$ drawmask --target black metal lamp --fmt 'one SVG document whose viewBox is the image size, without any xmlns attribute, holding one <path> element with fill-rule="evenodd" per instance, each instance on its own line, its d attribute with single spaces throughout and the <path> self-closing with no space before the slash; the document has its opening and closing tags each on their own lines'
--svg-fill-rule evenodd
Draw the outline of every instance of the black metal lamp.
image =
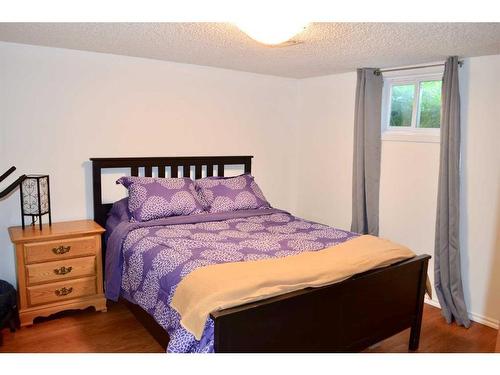
<svg viewBox="0 0 500 375">
<path fill-rule="evenodd" d="M 50 198 L 49 176 L 47 175 L 27 175 L 20 185 L 21 210 L 22 212 L 22 227 L 25 228 L 25 223 L 24 216 L 31 216 L 32 220 L 31 225 L 35 225 L 36 218 L 38 218 L 40 229 L 42 229 L 42 216 L 48 213 L 49 225 L 51 225 Z"/>
</svg>

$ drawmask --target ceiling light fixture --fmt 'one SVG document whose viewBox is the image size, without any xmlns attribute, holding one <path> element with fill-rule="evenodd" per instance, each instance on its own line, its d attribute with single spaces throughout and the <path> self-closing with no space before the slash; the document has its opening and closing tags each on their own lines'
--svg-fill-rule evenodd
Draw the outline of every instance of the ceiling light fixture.
<svg viewBox="0 0 500 375">
<path fill-rule="evenodd" d="M 279 45 L 288 41 L 292 38 L 306 29 L 309 23 L 307 22 L 292 20 L 282 20 L 278 22 L 274 21 L 267 22 L 264 20 L 257 20 L 255 21 L 244 21 L 234 23 L 237 27 L 251 38 L 261 43 L 268 45 Z"/>
</svg>

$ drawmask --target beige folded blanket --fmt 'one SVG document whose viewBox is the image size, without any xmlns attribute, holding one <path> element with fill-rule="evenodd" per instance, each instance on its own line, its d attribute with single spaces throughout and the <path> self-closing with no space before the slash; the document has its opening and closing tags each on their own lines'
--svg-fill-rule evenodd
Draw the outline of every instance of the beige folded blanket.
<svg viewBox="0 0 500 375">
<path fill-rule="evenodd" d="M 306 252 L 293 256 L 253 261 L 217 264 L 199 268 L 187 275 L 179 284 L 174 295 L 171 305 L 181 316 L 181 324 L 199 340 L 203 332 L 206 321 L 211 312 L 263 299 L 308 287 L 318 287 L 344 280 L 354 275 L 372 269 L 389 265 L 416 256 L 413 252 L 404 246 L 370 235 L 363 235 L 338 245 L 314 252 Z"/>
</svg>

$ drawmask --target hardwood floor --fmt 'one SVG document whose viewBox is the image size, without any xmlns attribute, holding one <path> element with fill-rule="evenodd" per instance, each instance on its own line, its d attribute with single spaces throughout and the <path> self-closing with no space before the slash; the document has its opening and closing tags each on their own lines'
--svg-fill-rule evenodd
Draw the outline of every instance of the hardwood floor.
<svg viewBox="0 0 500 375">
<path fill-rule="evenodd" d="M 95 312 L 93 308 L 68 312 L 62 312 L 48 318 L 37 318 L 33 326 L 24 327 L 14 333 L 4 330 L 4 346 L 0 347 L 0 352 L 48 353 L 57 352 L 102 352 L 106 353 L 115 352 L 127 353 L 138 352 L 142 353 L 151 352 L 164 352 L 160 345 L 156 342 L 128 310 L 124 305 L 108 302 L 108 312 Z"/>
<path fill-rule="evenodd" d="M 418 352 L 427 353 L 487 353 L 495 351 L 495 345 L 497 330 L 472 321 L 471 327 L 468 329 L 460 327 L 455 324 L 448 325 L 441 315 L 440 309 L 424 304 L 424 312 L 420 342 L 419 348 Z M 409 335 L 409 330 L 406 330 L 369 348 L 366 352 L 407 352 Z"/>
<path fill-rule="evenodd" d="M 126 307 L 120 304 L 108 302 L 108 312 L 104 313 L 95 312 L 92 308 L 86 310 L 60 313 L 50 318 L 38 319 L 33 326 L 23 328 L 14 333 L 4 330 L 4 346 L 0 346 L 0 352 L 46 352 L 163 352 L 162 348 L 136 320 Z M 438 309 L 425 304 L 421 341 L 419 352 L 494 352 L 497 335 L 497 330 L 473 322 L 472 326 L 468 330 L 454 325 L 447 325 L 442 318 Z M 407 352 L 409 333 L 409 329 L 370 348 L 364 352 Z"/>
</svg>

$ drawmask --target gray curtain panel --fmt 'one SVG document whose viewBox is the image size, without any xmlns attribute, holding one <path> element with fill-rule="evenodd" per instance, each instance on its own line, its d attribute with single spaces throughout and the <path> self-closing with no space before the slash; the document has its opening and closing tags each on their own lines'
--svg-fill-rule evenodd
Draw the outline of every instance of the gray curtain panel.
<svg viewBox="0 0 500 375">
<path fill-rule="evenodd" d="M 380 173 L 381 143 L 381 107 L 383 83 L 383 77 L 379 74 L 375 74 L 376 69 L 363 68 L 357 70 L 357 85 L 355 103 L 354 146 L 352 200 L 352 218 L 351 231 L 364 234 L 378 235 L 379 229 L 379 195 Z"/>
<path fill-rule="evenodd" d="M 438 191 L 434 262 L 435 286 L 438 298 L 442 309 L 442 313 L 449 324 L 454 320 L 459 324 L 469 328 L 470 324 L 464 299 L 461 274 L 459 230 L 459 190 L 460 178 L 459 174 L 460 164 L 460 98 L 458 72 L 459 64 L 458 57 L 451 57 L 446 60 L 442 89 L 441 133 L 440 150 L 440 161 Z"/>
</svg>

